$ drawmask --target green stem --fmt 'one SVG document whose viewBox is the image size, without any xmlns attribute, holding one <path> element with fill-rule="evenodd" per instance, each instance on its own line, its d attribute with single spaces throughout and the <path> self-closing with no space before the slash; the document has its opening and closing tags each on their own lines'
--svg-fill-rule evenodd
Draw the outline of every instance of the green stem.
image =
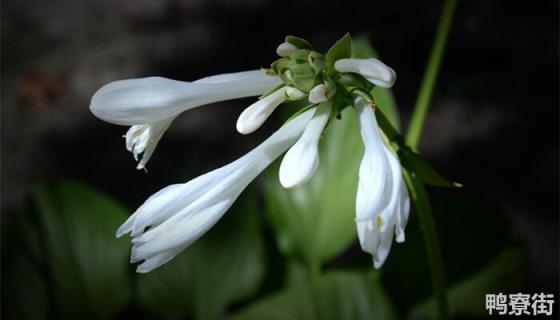
<svg viewBox="0 0 560 320">
<path fill-rule="evenodd" d="M 404 177 L 410 191 L 420 223 L 421 228 L 423 232 L 425 248 L 428 256 L 432 282 L 436 297 L 438 314 L 438 318 L 442 320 L 447 320 L 449 317 L 449 308 L 447 300 L 445 281 L 445 274 L 442 259 L 440 246 L 433 217 L 432 210 L 426 189 L 422 182 L 404 170 Z"/>
<path fill-rule="evenodd" d="M 435 85 L 441 64 L 457 4 L 457 0 L 445 0 L 437 31 L 415 105 L 406 139 L 406 143 L 414 149 L 418 148 L 428 111 L 432 98 Z M 434 222 L 432 210 L 426 189 L 422 182 L 405 171 L 404 176 L 412 196 L 423 233 L 430 269 L 433 287 L 435 292 L 439 320 L 445 320 L 449 319 L 449 309 L 446 292 L 445 281 L 445 276 L 440 246 Z"/>
<path fill-rule="evenodd" d="M 457 0 L 446 0 L 443 8 L 438 27 L 432 48 L 415 105 L 406 139 L 407 145 L 417 149 L 425 122 L 438 74 L 445 49 L 450 29 L 452 24 L 457 2 Z"/>
</svg>

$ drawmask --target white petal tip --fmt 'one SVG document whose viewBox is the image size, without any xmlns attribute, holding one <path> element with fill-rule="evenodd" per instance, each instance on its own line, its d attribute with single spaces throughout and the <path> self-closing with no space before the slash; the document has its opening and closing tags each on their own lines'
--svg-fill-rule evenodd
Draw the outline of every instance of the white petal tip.
<svg viewBox="0 0 560 320">
<path fill-rule="evenodd" d="M 283 42 L 277 47 L 276 52 L 280 57 L 287 57 L 289 56 L 298 49 L 297 47 L 292 44 L 287 42 Z"/>
</svg>

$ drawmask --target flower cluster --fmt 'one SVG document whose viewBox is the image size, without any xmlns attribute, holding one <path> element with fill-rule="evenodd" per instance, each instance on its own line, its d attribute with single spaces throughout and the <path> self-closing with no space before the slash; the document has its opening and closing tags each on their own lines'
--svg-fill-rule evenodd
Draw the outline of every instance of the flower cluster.
<svg viewBox="0 0 560 320">
<path fill-rule="evenodd" d="M 387 144 L 383 133 L 378 126 L 371 91 L 374 86 L 391 87 L 396 79 L 395 72 L 377 59 L 356 59 L 351 57 L 351 43 L 348 35 L 336 43 L 325 55 L 320 54 L 304 39 L 290 36 L 275 50 L 280 57 L 267 69 L 212 76 L 191 82 L 182 82 L 159 77 L 153 77 L 115 81 L 99 89 L 92 98 L 90 109 L 98 118 L 111 123 L 132 126 L 125 135 L 127 148 L 139 162 L 137 168 L 144 169 L 165 131 L 179 114 L 189 109 L 223 100 L 262 95 L 259 100 L 245 109 L 240 115 L 236 124 L 237 131 L 242 134 L 253 133 L 283 102 L 307 99 L 308 103 L 272 135 L 253 150 L 232 163 L 202 175 L 186 183 L 168 186 L 150 197 L 117 231 L 117 237 L 127 234 L 133 236 L 131 262 L 143 262 L 137 267 L 137 272 L 148 272 L 166 263 L 204 234 L 219 220 L 249 183 L 276 159 L 286 152 L 280 165 L 279 180 L 284 188 L 293 188 L 303 185 L 312 178 L 319 165 L 319 145 L 321 137 L 344 108 L 353 106 L 365 148 L 363 159 L 360 166 L 356 205 L 356 222 L 361 248 L 372 255 L 375 267 L 380 267 L 387 258 L 394 236 L 398 242 L 404 241 L 404 230 L 410 209 L 409 195 L 402 177 L 401 165 Z"/>
</svg>

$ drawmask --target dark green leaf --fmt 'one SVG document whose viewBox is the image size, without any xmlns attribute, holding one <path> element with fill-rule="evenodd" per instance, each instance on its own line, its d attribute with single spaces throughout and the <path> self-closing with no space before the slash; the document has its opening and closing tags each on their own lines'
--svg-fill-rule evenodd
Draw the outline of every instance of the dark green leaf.
<svg viewBox="0 0 560 320">
<path fill-rule="evenodd" d="M 127 210 L 98 192 L 80 183 L 66 181 L 54 183 L 44 183 L 37 186 L 34 191 L 34 201 L 38 211 L 40 240 L 44 250 L 45 266 L 49 279 L 50 288 L 56 310 L 57 318 L 111 318 L 127 305 L 130 294 L 128 275 L 128 259 L 130 247 L 126 239 L 115 239 L 115 230 L 126 218 Z"/>
<path fill-rule="evenodd" d="M 313 46 L 306 40 L 297 36 L 289 35 L 285 37 L 285 42 L 287 42 L 295 46 L 300 49 L 303 49 L 314 50 Z"/>
<path fill-rule="evenodd" d="M 421 181 L 429 185 L 443 187 L 461 187 L 462 185 L 458 183 L 449 181 L 441 175 L 426 162 L 419 153 L 406 146 L 401 145 L 398 150 L 398 155 L 402 164 L 412 175 L 417 177 Z"/>
<path fill-rule="evenodd" d="M 327 65 L 327 72 L 331 75 L 335 73 L 334 65 L 337 60 L 345 58 L 350 58 L 352 55 L 352 41 L 350 36 L 351 35 L 347 33 L 332 46 L 328 51 L 326 55 Z"/>
<path fill-rule="evenodd" d="M 263 244 L 254 193 L 249 192 L 236 201 L 235 205 L 227 212 L 225 217 L 209 232 L 169 263 L 147 274 L 138 274 L 138 303 L 142 308 L 159 315 L 189 315 L 197 319 L 218 319 L 223 316 L 228 305 L 246 298 L 255 292 L 262 280 L 265 266 Z"/>
<path fill-rule="evenodd" d="M 276 233 L 278 245 L 283 253 L 299 259 L 306 264 L 317 265 L 337 255 L 348 247 L 355 239 L 354 207 L 358 178 L 358 167 L 363 154 L 363 148 L 352 108 L 348 108 L 343 112 L 340 120 L 335 119 L 333 124 L 323 138 L 320 145 L 320 165 L 314 176 L 309 183 L 301 187 L 291 190 L 283 189 L 278 180 L 278 166 L 273 166 L 266 177 L 266 199 L 271 220 Z"/>
<path fill-rule="evenodd" d="M 468 278 L 486 266 L 507 247 L 511 246 L 512 237 L 510 224 L 498 207 L 478 196 L 469 193 L 464 189 L 454 191 L 442 189 L 436 196 L 431 196 L 433 212 L 442 252 L 447 286 L 452 287 Z M 422 233 L 416 213 L 412 211 L 410 220 L 406 230 L 406 242 L 392 246 L 391 253 L 383 268 L 382 279 L 383 286 L 388 291 L 399 310 L 405 311 L 429 298 L 433 293 L 430 279 L 426 252 Z"/>
<path fill-rule="evenodd" d="M 490 294 L 516 292 L 523 289 L 523 281 L 525 272 L 526 262 L 524 256 L 519 252 L 513 249 L 506 249 L 499 255 L 487 266 L 479 272 L 456 284 L 448 290 L 448 295 L 450 311 L 450 316 L 478 316 L 483 317 L 488 315 L 488 311 L 485 308 L 485 295 Z M 415 318 L 420 317 L 425 317 L 434 318 L 436 314 L 436 308 L 434 299 L 433 298 L 416 307 L 412 312 Z"/>
<path fill-rule="evenodd" d="M 255 320 L 259 319 L 278 320 L 299 320 L 303 319 L 310 320 L 336 320 L 381 319 L 386 320 L 397 319 L 396 313 L 387 297 L 383 291 L 374 275 L 356 272 L 342 272 L 338 271 L 326 274 L 315 283 L 294 283 L 283 291 L 254 304 L 230 319 L 235 320 Z"/>
</svg>

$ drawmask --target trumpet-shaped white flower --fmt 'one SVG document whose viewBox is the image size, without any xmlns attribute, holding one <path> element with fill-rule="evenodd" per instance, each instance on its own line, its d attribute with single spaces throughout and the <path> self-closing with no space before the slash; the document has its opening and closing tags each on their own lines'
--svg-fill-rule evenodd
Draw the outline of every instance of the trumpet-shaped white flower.
<svg viewBox="0 0 560 320">
<path fill-rule="evenodd" d="M 307 98 L 311 105 L 260 145 L 244 156 L 225 166 L 200 176 L 184 184 L 175 184 L 163 189 L 148 199 L 117 231 L 118 237 L 128 233 L 133 237 L 132 262 L 143 262 L 137 267 L 137 272 L 148 272 L 172 259 L 206 232 L 219 220 L 249 183 L 275 159 L 288 150 L 280 165 L 279 180 L 285 188 L 298 187 L 309 181 L 319 167 L 319 142 L 330 118 L 348 105 L 348 97 L 354 97 L 354 106 L 365 149 L 359 172 L 359 182 L 356 200 L 356 222 L 361 248 L 372 255 L 375 268 L 379 268 L 387 258 L 394 236 L 399 243 L 405 240 L 404 232 L 410 209 L 409 195 L 403 180 L 399 161 L 385 143 L 377 123 L 374 111 L 370 106 L 369 85 L 351 73 L 359 74 L 375 85 L 388 88 L 394 84 L 396 75 L 394 71 L 377 59 L 340 59 L 335 62 L 335 70 L 328 69 L 325 56 L 317 52 L 304 39 L 288 38 L 276 50 L 281 57 L 267 70 L 259 70 L 207 77 L 193 82 L 182 82 L 159 77 L 154 77 L 116 81 L 101 88 L 93 96 L 89 109 L 99 118 L 112 123 L 132 126 L 125 135 L 127 148 L 139 162 L 138 169 L 144 168 L 165 131 L 181 112 L 202 105 L 224 100 L 267 94 L 241 112 L 236 124 L 237 131 L 246 134 L 256 131 L 280 104 L 286 101 Z M 291 42 L 303 44 L 306 50 L 300 50 Z"/>
<path fill-rule="evenodd" d="M 370 82 L 378 86 L 385 88 L 389 88 L 393 86 L 396 80 L 396 72 L 379 60 L 374 58 L 370 58 L 368 59 L 340 59 L 335 62 L 335 69 L 340 72 L 348 73 L 357 73 L 363 76 Z"/>
<path fill-rule="evenodd" d="M 303 92 L 293 87 L 285 86 L 268 95 L 245 109 L 240 115 L 236 124 L 236 128 L 239 133 L 248 134 L 253 132 L 262 126 L 262 125 L 279 105 L 287 100 L 293 100 L 302 98 L 305 94 Z"/>
<path fill-rule="evenodd" d="M 127 149 L 132 152 L 136 160 L 143 154 L 136 168 L 143 169 L 150 158 L 163 134 L 175 118 L 183 111 L 206 104 L 226 100 L 260 95 L 269 91 L 281 83 L 279 77 L 267 75 L 264 70 L 250 71 L 219 75 L 203 78 L 193 82 L 184 82 L 158 77 L 153 77 L 115 81 L 104 86 L 97 91 L 92 98 L 90 109 L 92 113 L 102 120 L 116 124 L 132 126 L 125 136 Z"/>
<path fill-rule="evenodd" d="M 390 250 L 395 233 L 397 242 L 404 242 L 404 229 L 407 222 L 410 209 L 410 202 L 408 192 L 403 180 L 400 164 L 396 157 L 385 145 L 380 133 L 373 108 L 361 97 L 356 97 L 355 106 L 358 122 L 365 147 L 364 155 L 359 170 L 359 182 L 356 203 L 356 218 L 358 235 L 362 249 L 373 256 L 374 267 L 378 268 L 382 266 Z"/>
<path fill-rule="evenodd" d="M 235 161 L 225 166 L 200 176 L 184 184 L 179 184 L 168 186 L 152 196 L 117 230 L 118 237 L 130 232 L 133 245 L 131 257 L 132 262 L 144 261 L 138 266 L 137 271 L 143 273 L 148 272 L 169 261 L 206 232 L 219 220 L 249 183 L 273 161 L 284 152 L 299 138 L 315 111 L 311 109 L 303 113 L 282 127 L 278 131 L 249 153 Z"/>
<path fill-rule="evenodd" d="M 304 132 L 296 144 L 290 148 L 282 160 L 279 172 L 279 179 L 283 187 L 288 188 L 296 187 L 307 183 L 311 178 L 319 166 L 319 152 L 318 147 L 320 138 L 326 124 L 327 124 L 331 110 L 331 103 L 324 103 L 318 106 L 313 117 L 307 125 Z"/>
</svg>

